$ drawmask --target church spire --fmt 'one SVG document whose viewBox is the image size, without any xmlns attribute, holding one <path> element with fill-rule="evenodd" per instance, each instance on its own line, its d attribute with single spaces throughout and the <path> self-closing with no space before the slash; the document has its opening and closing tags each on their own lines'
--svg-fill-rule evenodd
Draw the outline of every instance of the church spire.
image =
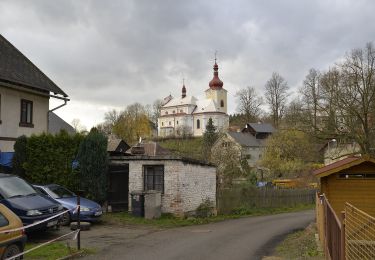
<svg viewBox="0 0 375 260">
<path fill-rule="evenodd" d="M 218 72 L 217 58 L 216 55 L 217 52 L 215 52 L 215 62 L 213 68 L 214 72 L 213 73 L 213 78 L 209 83 L 209 87 L 212 89 L 221 89 L 223 86 L 223 82 L 219 79 Z"/>
<path fill-rule="evenodd" d="M 186 96 L 186 88 L 184 82 L 184 78 L 183 80 L 182 94 L 182 98 L 185 98 Z"/>
</svg>

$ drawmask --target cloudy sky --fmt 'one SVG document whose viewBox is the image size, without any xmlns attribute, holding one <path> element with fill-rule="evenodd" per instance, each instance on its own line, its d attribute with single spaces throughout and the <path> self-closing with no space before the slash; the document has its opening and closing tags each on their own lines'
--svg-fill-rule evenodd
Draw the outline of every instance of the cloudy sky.
<svg viewBox="0 0 375 260">
<path fill-rule="evenodd" d="M 243 87 L 254 86 L 261 95 L 266 82 L 275 70 L 287 80 L 292 91 L 299 87 L 310 68 L 326 69 L 353 48 L 364 47 L 367 42 L 374 40 L 375 32 L 374 14 L 375 0 L 339 0 L 335 1 L 323 0 L 273 0 L 237 0 L 222 1 L 218 0 L 187 1 L 171 0 L 112 0 L 108 1 L 70 0 L 53 1 L 49 0 L 18 1 L 14 0 L 0 0 L 0 33 L 19 49 L 70 96 L 71 100 L 67 106 L 56 112 L 68 122 L 77 117 L 88 128 L 102 121 L 105 112 L 113 108 L 121 109 L 134 102 L 149 104 L 170 94 L 180 95 L 182 78 L 185 78 L 188 95 L 201 96 L 211 80 L 214 51 L 218 51 L 219 74 L 229 94 L 229 112 L 234 113 L 236 108 L 234 94 Z M 59 101 L 51 103 L 51 107 L 58 105 Z"/>
</svg>

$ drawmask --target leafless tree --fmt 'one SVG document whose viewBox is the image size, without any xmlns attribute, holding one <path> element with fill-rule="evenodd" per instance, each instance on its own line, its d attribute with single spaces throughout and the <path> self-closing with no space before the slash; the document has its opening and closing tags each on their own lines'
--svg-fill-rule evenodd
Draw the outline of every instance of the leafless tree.
<svg viewBox="0 0 375 260">
<path fill-rule="evenodd" d="M 267 82 L 265 86 L 265 94 L 266 100 L 270 107 L 274 125 L 278 128 L 280 120 L 282 118 L 285 107 L 286 106 L 287 98 L 288 85 L 284 78 L 280 75 L 278 73 L 274 72 L 271 77 Z"/>
<path fill-rule="evenodd" d="M 256 92 L 254 88 L 249 86 L 245 88 L 238 91 L 235 96 L 236 96 L 238 102 L 238 106 L 237 108 L 238 112 L 244 115 L 247 122 L 245 123 L 253 122 L 259 120 L 259 118 L 262 112 L 261 105 L 263 104 L 263 100 L 262 97 L 259 97 Z"/>
<path fill-rule="evenodd" d="M 75 131 L 78 133 L 86 131 L 86 127 L 83 125 L 81 123 L 80 119 L 75 118 L 75 119 L 72 120 L 71 124 Z"/>
</svg>

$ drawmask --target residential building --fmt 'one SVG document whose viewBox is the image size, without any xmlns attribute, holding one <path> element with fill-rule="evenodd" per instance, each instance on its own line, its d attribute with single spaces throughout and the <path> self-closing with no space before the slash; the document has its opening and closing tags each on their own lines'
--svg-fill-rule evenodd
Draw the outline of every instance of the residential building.
<svg viewBox="0 0 375 260">
<path fill-rule="evenodd" d="M 16 48 L 0 34 L 0 152 L 13 152 L 13 146 L 16 138 L 22 135 L 30 136 L 32 134 L 37 134 L 48 131 L 48 122 L 49 114 L 56 109 L 49 110 L 49 100 L 51 97 L 61 99 L 65 105 L 68 100 L 66 93 L 61 89 Z"/>
<path fill-rule="evenodd" d="M 354 155 L 359 155 L 360 153 L 360 147 L 355 141 L 349 142 L 334 138 L 327 141 L 320 150 L 322 152 L 324 160 L 324 164 L 327 165 Z"/>
<path fill-rule="evenodd" d="M 164 103 L 161 109 L 160 117 L 158 119 L 158 136 L 164 137 L 169 136 L 183 136 L 187 135 L 198 136 L 202 136 L 209 119 L 211 118 L 215 127 L 219 131 L 226 132 L 229 126 L 229 117 L 227 113 L 227 91 L 223 87 L 223 82 L 219 79 L 218 70 L 218 66 L 215 59 L 213 78 L 209 83 L 209 88 L 205 90 L 205 98 L 201 99 L 187 95 L 187 89 L 183 83 L 181 96 L 175 98 L 170 95 L 164 99 Z"/>
<path fill-rule="evenodd" d="M 60 117 L 56 114 L 52 112 L 51 111 L 48 115 L 49 120 L 48 123 L 48 133 L 53 134 L 57 134 L 62 130 L 66 131 L 69 134 L 75 134 L 76 132 L 74 128 Z"/>
</svg>

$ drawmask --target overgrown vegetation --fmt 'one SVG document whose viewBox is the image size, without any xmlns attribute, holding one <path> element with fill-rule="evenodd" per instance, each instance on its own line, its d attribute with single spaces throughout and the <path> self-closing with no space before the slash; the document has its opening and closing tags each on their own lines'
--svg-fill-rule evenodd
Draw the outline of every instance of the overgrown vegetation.
<svg viewBox="0 0 375 260">
<path fill-rule="evenodd" d="M 204 160 L 205 157 L 202 152 L 203 141 L 203 137 L 197 137 L 193 138 L 187 138 L 183 139 L 181 138 L 177 138 L 159 139 L 159 144 L 164 148 L 168 149 L 174 154 L 180 156 L 187 157 L 199 160 Z"/>
<path fill-rule="evenodd" d="M 80 182 L 80 189 L 84 190 L 87 197 L 90 199 L 100 202 L 104 202 L 106 198 L 107 192 L 107 169 L 108 165 L 107 142 L 107 138 L 96 130 L 94 127 L 90 132 L 80 144 L 78 153 L 77 158 L 79 162 Z"/>
<path fill-rule="evenodd" d="M 304 230 L 298 231 L 287 236 L 285 240 L 278 245 L 276 249 L 276 255 L 281 257 L 284 259 L 308 259 L 323 260 L 324 258 L 322 252 L 319 251 L 317 245 L 315 238 L 316 230 L 315 224 L 311 224 Z"/>
</svg>

